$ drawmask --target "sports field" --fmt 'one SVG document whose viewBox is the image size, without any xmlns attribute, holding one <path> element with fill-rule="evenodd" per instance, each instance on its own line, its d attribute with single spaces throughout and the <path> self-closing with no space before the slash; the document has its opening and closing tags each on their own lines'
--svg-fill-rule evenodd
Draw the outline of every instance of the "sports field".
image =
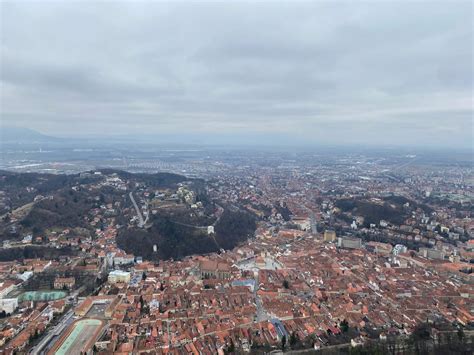
<svg viewBox="0 0 474 355">
<path fill-rule="evenodd" d="M 19 302 L 26 301 L 48 301 L 57 300 L 66 297 L 67 293 L 63 291 L 29 291 L 22 293 L 19 297 Z"/>
<path fill-rule="evenodd" d="M 60 347 L 56 350 L 55 354 L 60 355 L 64 355 L 79 354 L 88 350 L 93 344 L 95 339 L 98 335 L 99 331 L 103 324 L 100 320 L 96 319 L 84 319 L 76 322 L 72 325 L 73 329 L 67 336 L 67 338 L 61 343 Z"/>
</svg>

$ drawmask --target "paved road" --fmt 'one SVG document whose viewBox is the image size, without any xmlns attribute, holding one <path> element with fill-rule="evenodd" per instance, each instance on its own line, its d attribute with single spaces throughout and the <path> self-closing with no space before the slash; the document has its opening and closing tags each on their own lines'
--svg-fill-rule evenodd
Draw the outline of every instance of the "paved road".
<svg viewBox="0 0 474 355">
<path fill-rule="evenodd" d="M 45 354 L 50 347 L 51 343 L 55 337 L 58 338 L 61 333 L 72 323 L 73 319 L 73 315 L 74 313 L 72 309 L 65 313 L 62 317 L 57 325 L 51 329 L 47 331 L 46 335 L 43 338 L 37 346 L 30 350 L 29 355 L 36 355 Z"/>
<path fill-rule="evenodd" d="M 310 216 L 311 230 L 312 234 L 316 234 L 318 233 L 317 228 L 317 226 L 315 214 L 311 209 L 304 205 L 302 206 L 306 209 Z"/>
<path fill-rule="evenodd" d="M 260 295 L 259 296 L 257 292 L 259 288 L 259 284 L 258 271 L 257 269 L 255 279 L 254 295 L 256 302 L 256 314 L 257 322 L 265 321 L 269 319 L 269 317 L 264 308 L 262 302 Z"/>
<path fill-rule="evenodd" d="M 203 226 L 197 225 L 193 225 L 179 222 L 173 221 L 169 221 L 175 224 L 184 226 L 192 228 L 206 230 L 208 229 L 208 225 Z M 223 213 L 224 209 L 224 208 L 218 205 L 217 204 L 218 211 L 219 209 L 218 215 L 216 219 L 210 226 L 216 226 L 216 225 L 219 221 Z"/>
<path fill-rule="evenodd" d="M 145 225 L 145 221 L 141 212 L 134 198 L 133 193 L 134 192 L 130 192 L 129 195 L 133 205 L 137 213 L 139 220 L 139 224 L 137 225 L 141 228 L 143 228 Z"/>
</svg>

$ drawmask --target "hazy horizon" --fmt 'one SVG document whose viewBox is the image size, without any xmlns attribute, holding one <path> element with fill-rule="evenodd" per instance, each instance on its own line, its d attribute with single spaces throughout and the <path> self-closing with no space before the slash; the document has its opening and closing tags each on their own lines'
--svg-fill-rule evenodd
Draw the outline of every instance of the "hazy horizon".
<svg viewBox="0 0 474 355">
<path fill-rule="evenodd" d="M 327 144 L 342 145 L 411 146 L 472 149 L 473 135 L 472 113 L 473 49 L 472 3 L 467 1 L 445 2 L 291 2 L 226 3 L 166 2 L 5 2 L 1 2 L 1 126 L 30 128 L 46 135 L 71 138 L 169 135 L 185 142 L 190 136 L 200 140 L 247 144 L 269 143 L 295 145 Z"/>
</svg>

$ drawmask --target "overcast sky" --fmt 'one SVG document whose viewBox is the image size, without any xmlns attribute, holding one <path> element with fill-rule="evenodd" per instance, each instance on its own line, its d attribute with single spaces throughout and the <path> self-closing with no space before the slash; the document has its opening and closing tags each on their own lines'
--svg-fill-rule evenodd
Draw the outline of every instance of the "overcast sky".
<svg viewBox="0 0 474 355">
<path fill-rule="evenodd" d="M 2 1 L 1 6 L 1 118 L 3 126 L 24 126 L 52 135 L 67 136 L 130 134 L 175 134 L 179 132 L 209 136 L 221 134 L 243 136 L 285 137 L 294 142 L 327 142 L 470 147 L 473 139 L 472 102 L 473 18 L 471 1 L 324 2 L 235 2 L 230 5 L 229 1 L 208 3 L 77 1 L 70 2 Z"/>
</svg>

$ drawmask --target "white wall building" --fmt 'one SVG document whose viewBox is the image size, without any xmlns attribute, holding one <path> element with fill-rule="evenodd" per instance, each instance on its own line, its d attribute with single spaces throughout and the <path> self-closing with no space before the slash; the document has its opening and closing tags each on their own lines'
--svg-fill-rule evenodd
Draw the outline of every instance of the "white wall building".
<svg viewBox="0 0 474 355">
<path fill-rule="evenodd" d="M 131 277 L 131 276 L 130 272 L 128 272 L 120 270 L 115 270 L 111 272 L 110 272 L 108 276 L 108 281 L 111 283 L 127 283 L 130 281 Z"/>
</svg>

